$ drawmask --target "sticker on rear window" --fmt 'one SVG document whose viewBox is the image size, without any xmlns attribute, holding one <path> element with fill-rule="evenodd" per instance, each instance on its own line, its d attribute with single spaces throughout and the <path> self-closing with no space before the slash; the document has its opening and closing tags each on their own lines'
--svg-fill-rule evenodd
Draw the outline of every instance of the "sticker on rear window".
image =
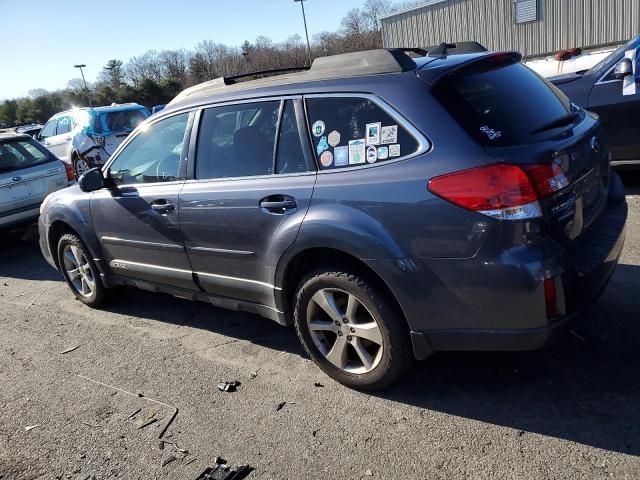
<svg viewBox="0 0 640 480">
<path fill-rule="evenodd" d="M 320 161 L 322 166 L 325 167 L 330 167 L 333 163 L 334 159 L 333 154 L 329 151 L 324 151 L 320 157 Z"/>
<path fill-rule="evenodd" d="M 325 151 L 329 149 L 329 146 L 327 142 L 327 137 L 323 136 L 320 140 L 317 147 L 317 154 L 320 155 Z"/>
<path fill-rule="evenodd" d="M 498 139 L 502 137 L 502 133 L 501 131 L 497 131 L 485 125 L 480 128 L 481 132 L 485 133 L 490 140 L 494 140 Z"/>
<path fill-rule="evenodd" d="M 347 166 L 349 162 L 349 146 L 341 146 L 334 149 L 334 159 L 336 167 L 341 166 Z"/>
<path fill-rule="evenodd" d="M 399 157 L 400 155 L 400 146 L 399 144 L 395 144 L 393 145 L 389 145 L 389 156 L 392 157 Z"/>
<path fill-rule="evenodd" d="M 367 149 L 366 155 L 366 159 L 368 163 L 375 163 L 377 160 L 378 155 L 377 152 L 377 147 L 373 146 L 369 146 Z"/>
<path fill-rule="evenodd" d="M 376 145 L 380 144 L 381 132 L 381 122 L 366 124 L 366 145 Z"/>
<path fill-rule="evenodd" d="M 381 144 L 393 144 L 397 143 L 398 126 L 396 125 L 382 127 L 381 132 Z"/>
<path fill-rule="evenodd" d="M 386 160 L 389 156 L 389 148 L 385 146 L 383 147 L 378 147 L 377 152 L 377 156 L 379 160 Z"/>
<path fill-rule="evenodd" d="M 315 137 L 319 137 L 323 135 L 325 131 L 325 124 L 322 120 L 318 120 L 313 124 L 312 129 L 313 134 Z"/>
<path fill-rule="evenodd" d="M 328 142 L 330 146 L 335 147 L 339 145 L 341 140 L 341 135 L 338 131 L 334 130 L 328 136 Z"/>
<path fill-rule="evenodd" d="M 349 164 L 360 164 L 365 163 L 366 149 L 365 139 L 358 139 L 349 141 Z"/>
</svg>

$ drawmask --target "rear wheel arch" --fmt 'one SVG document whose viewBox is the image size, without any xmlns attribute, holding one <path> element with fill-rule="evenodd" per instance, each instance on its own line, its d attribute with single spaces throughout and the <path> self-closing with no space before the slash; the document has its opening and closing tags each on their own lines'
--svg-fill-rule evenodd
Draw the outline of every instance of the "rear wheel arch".
<svg viewBox="0 0 640 480">
<path fill-rule="evenodd" d="M 290 259 L 286 263 L 281 270 L 280 276 L 276 284 L 282 286 L 281 295 L 281 306 L 284 312 L 287 325 L 293 325 L 293 304 L 299 283 L 308 273 L 321 267 L 325 267 L 329 270 L 338 267 L 349 270 L 364 276 L 382 291 L 394 305 L 402 316 L 409 332 L 410 328 L 400 303 L 391 289 L 380 275 L 369 265 L 352 254 L 335 248 L 319 247 L 313 247 L 298 252 Z"/>
</svg>

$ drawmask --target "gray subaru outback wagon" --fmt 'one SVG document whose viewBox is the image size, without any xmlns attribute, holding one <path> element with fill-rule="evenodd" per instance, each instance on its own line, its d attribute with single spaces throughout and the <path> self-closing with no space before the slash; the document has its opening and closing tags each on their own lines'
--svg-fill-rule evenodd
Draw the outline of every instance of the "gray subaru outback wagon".
<svg viewBox="0 0 640 480">
<path fill-rule="evenodd" d="M 221 78 L 185 90 L 160 113 L 139 126 L 102 169 L 93 169 L 81 177 L 78 186 L 48 196 L 40 218 L 41 248 L 48 262 L 61 271 L 75 296 L 89 306 L 98 307 L 118 285 L 127 285 L 213 303 L 220 307 L 256 313 L 284 325 L 293 325 L 306 351 L 322 370 L 341 383 L 358 389 L 381 389 L 399 378 L 413 361 L 443 350 L 520 350 L 540 348 L 568 326 L 602 292 L 616 265 L 623 245 L 627 206 L 620 178 L 609 168 L 609 154 L 597 116 L 573 105 L 561 92 L 520 63 L 520 54 L 504 51 L 449 55 L 443 47 L 437 53 L 416 57 L 401 50 L 378 50 L 320 58 L 306 71 L 253 79 Z"/>
</svg>

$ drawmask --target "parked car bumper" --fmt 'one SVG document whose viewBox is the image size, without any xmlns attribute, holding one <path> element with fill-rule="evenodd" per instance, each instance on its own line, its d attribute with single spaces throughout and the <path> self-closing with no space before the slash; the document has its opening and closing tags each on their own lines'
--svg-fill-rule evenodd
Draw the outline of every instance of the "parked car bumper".
<svg viewBox="0 0 640 480">
<path fill-rule="evenodd" d="M 39 215 L 39 211 L 40 203 L 37 204 L 29 205 L 25 207 L 0 213 L 0 228 L 5 229 L 17 227 L 21 225 L 35 222 Z"/>
<path fill-rule="evenodd" d="M 393 291 L 409 323 L 415 356 L 420 359 L 428 357 L 432 352 L 450 350 L 533 350 L 546 345 L 577 320 L 602 293 L 615 269 L 624 244 L 627 209 L 623 185 L 614 172 L 606 209 L 579 252 L 571 253 L 551 239 L 502 251 L 493 257 L 480 254 L 472 259 L 406 259 L 373 262 L 372 267 L 384 278 L 392 278 L 391 285 L 396 285 Z M 544 283 L 547 278 L 554 278 L 560 314 L 551 319 L 547 318 Z M 417 284 L 425 285 L 422 289 L 415 289 Z"/>
</svg>

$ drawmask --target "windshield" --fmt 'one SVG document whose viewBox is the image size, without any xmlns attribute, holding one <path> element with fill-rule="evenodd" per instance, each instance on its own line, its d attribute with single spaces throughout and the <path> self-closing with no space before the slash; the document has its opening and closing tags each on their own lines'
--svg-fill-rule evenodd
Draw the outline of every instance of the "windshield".
<svg viewBox="0 0 640 480">
<path fill-rule="evenodd" d="M 92 129 L 97 133 L 114 132 L 129 132 L 133 130 L 143 121 L 149 116 L 144 109 L 133 109 L 131 110 L 124 110 L 98 114 L 94 118 Z"/>
<path fill-rule="evenodd" d="M 25 139 L 0 143 L 0 173 L 10 172 L 35 166 L 52 160 L 47 152 L 40 149 Z"/>
<path fill-rule="evenodd" d="M 603 69 L 612 59 L 616 58 L 621 55 L 627 50 L 632 47 L 633 43 L 638 39 L 634 38 L 629 41 L 621 46 L 609 55 L 602 59 L 595 65 L 589 69 L 587 73 L 591 73 L 599 71 Z"/>
</svg>

